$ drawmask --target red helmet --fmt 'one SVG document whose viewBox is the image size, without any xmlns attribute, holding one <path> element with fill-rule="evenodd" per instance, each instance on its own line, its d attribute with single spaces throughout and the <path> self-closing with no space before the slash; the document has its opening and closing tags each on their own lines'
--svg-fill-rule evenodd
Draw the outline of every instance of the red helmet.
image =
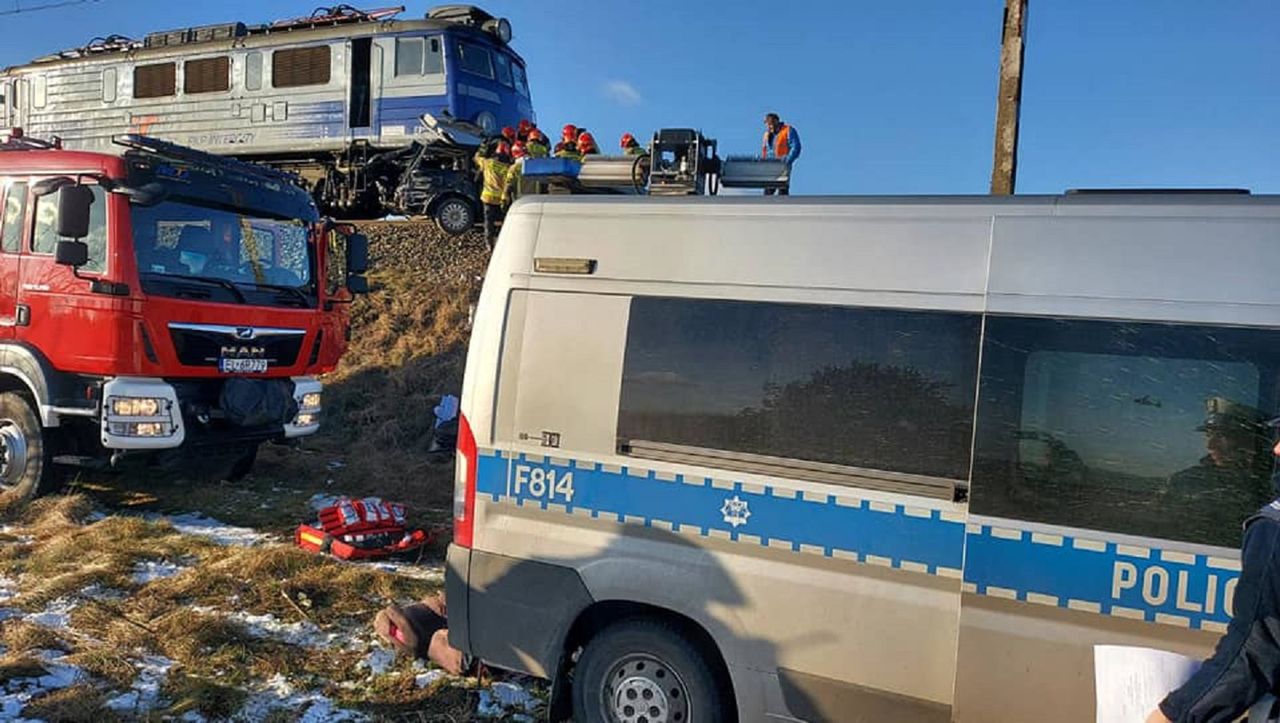
<svg viewBox="0 0 1280 723">
<path fill-rule="evenodd" d="M 548 139 L 542 131 L 536 127 L 532 127 L 529 132 L 528 136 L 529 140 L 537 141 L 545 145 L 548 143 Z"/>
<path fill-rule="evenodd" d="M 566 124 L 562 130 L 562 139 L 569 139 L 576 138 L 579 132 L 577 127 L 572 124 Z"/>
<path fill-rule="evenodd" d="M 597 149 L 593 136 L 589 132 L 584 132 L 578 136 L 577 143 L 579 151 L 584 152 Z"/>
<path fill-rule="evenodd" d="M 514 128 L 508 126 L 503 128 L 501 132 L 503 137 L 509 141 L 515 140 L 516 136 L 516 132 Z"/>
<path fill-rule="evenodd" d="M 620 141 L 620 146 L 625 149 L 629 147 L 633 144 L 636 144 L 637 142 L 635 138 L 631 133 L 627 132 L 622 135 Z"/>
<path fill-rule="evenodd" d="M 518 132 L 523 134 L 527 134 L 533 127 L 532 123 L 527 119 L 520 119 L 518 126 Z"/>
<path fill-rule="evenodd" d="M 497 155 L 511 155 L 511 147 L 506 141 L 502 141 L 497 145 L 496 152 Z"/>
<path fill-rule="evenodd" d="M 520 158 L 527 155 L 525 144 L 520 141 L 516 141 L 511 147 L 511 155 L 515 158 Z"/>
</svg>

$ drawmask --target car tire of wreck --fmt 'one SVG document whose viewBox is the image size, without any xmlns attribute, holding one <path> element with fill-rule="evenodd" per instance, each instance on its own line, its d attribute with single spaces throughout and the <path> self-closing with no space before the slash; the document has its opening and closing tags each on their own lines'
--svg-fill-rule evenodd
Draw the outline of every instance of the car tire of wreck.
<svg viewBox="0 0 1280 723">
<path fill-rule="evenodd" d="M 474 227 L 476 220 L 476 212 L 471 203 L 461 196 L 449 196 L 437 203 L 431 215 L 439 229 L 450 236 L 458 236 L 467 232 Z"/>
<path fill-rule="evenodd" d="M 56 476 L 49 443 L 33 403 L 22 394 L 13 392 L 0 393 L 0 494 L 7 498 L 19 500 L 30 499 L 52 487 Z"/>
<path fill-rule="evenodd" d="M 729 719 L 724 710 L 725 698 L 704 655 L 697 645 L 675 627 L 657 620 L 634 619 L 612 625 L 591 638 L 584 647 L 573 673 L 572 695 L 575 720 L 617 723 L 716 723 Z"/>
</svg>

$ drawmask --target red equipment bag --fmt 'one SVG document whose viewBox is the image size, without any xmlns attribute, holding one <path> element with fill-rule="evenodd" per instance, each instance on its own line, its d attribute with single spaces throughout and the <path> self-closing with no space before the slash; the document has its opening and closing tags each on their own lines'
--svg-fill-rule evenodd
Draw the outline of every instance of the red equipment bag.
<svg viewBox="0 0 1280 723">
<path fill-rule="evenodd" d="M 318 525 L 301 524 L 295 533 L 295 543 L 307 550 L 331 554 L 342 559 L 366 559 L 384 557 L 409 551 L 430 543 L 435 536 L 423 530 L 407 530 L 405 526 L 405 506 L 386 502 L 376 497 L 356 499 L 342 497 L 318 511 Z"/>
</svg>

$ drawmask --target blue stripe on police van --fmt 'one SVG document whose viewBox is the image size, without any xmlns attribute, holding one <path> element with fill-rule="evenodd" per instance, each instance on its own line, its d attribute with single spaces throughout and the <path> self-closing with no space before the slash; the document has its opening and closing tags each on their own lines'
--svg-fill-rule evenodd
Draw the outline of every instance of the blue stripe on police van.
<svg viewBox="0 0 1280 723">
<path fill-rule="evenodd" d="M 690 527 L 702 536 L 712 536 L 741 543 L 806 552 L 915 572 L 956 577 L 961 566 L 965 531 L 963 522 L 944 518 L 938 510 L 908 508 L 903 505 L 825 495 L 816 496 L 799 491 L 683 474 L 658 473 L 639 467 L 611 467 L 584 460 L 552 460 L 535 455 L 517 454 L 510 460 L 495 452 L 481 452 L 477 467 L 477 492 L 496 502 L 509 502 L 525 508 L 535 506 L 568 514 L 588 514 L 594 518 L 688 532 Z M 555 488 L 570 474 L 572 492 Z M 536 484 L 530 474 L 539 469 Z"/>
<path fill-rule="evenodd" d="M 970 524 L 967 533 L 964 578 L 966 589 L 980 594 L 1189 628 L 1222 631 L 1230 618 L 1228 612 L 1240 568 L 1234 560 L 1062 535 L 1037 533 L 986 524 Z"/>
</svg>

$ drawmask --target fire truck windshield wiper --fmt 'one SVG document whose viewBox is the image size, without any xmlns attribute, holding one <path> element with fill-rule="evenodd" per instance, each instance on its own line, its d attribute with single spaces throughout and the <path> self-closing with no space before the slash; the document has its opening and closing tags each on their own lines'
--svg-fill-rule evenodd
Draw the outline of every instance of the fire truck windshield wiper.
<svg viewBox="0 0 1280 723">
<path fill-rule="evenodd" d="M 293 286 L 252 282 L 246 282 L 257 288 L 288 293 L 294 296 L 305 306 L 309 306 L 311 301 L 307 295 L 299 289 Z"/>
<path fill-rule="evenodd" d="M 232 282 L 226 279 L 214 277 L 209 277 L 185 274 L 173 274 L 165 272 L 149 272 L 143 271 L 142 275 L 191 281 L 215 285 L 228 290 L 236 298 L 237 302 L 243 304 L 247 303 L 247 299 L 241 290 Z"/>
</svg>

